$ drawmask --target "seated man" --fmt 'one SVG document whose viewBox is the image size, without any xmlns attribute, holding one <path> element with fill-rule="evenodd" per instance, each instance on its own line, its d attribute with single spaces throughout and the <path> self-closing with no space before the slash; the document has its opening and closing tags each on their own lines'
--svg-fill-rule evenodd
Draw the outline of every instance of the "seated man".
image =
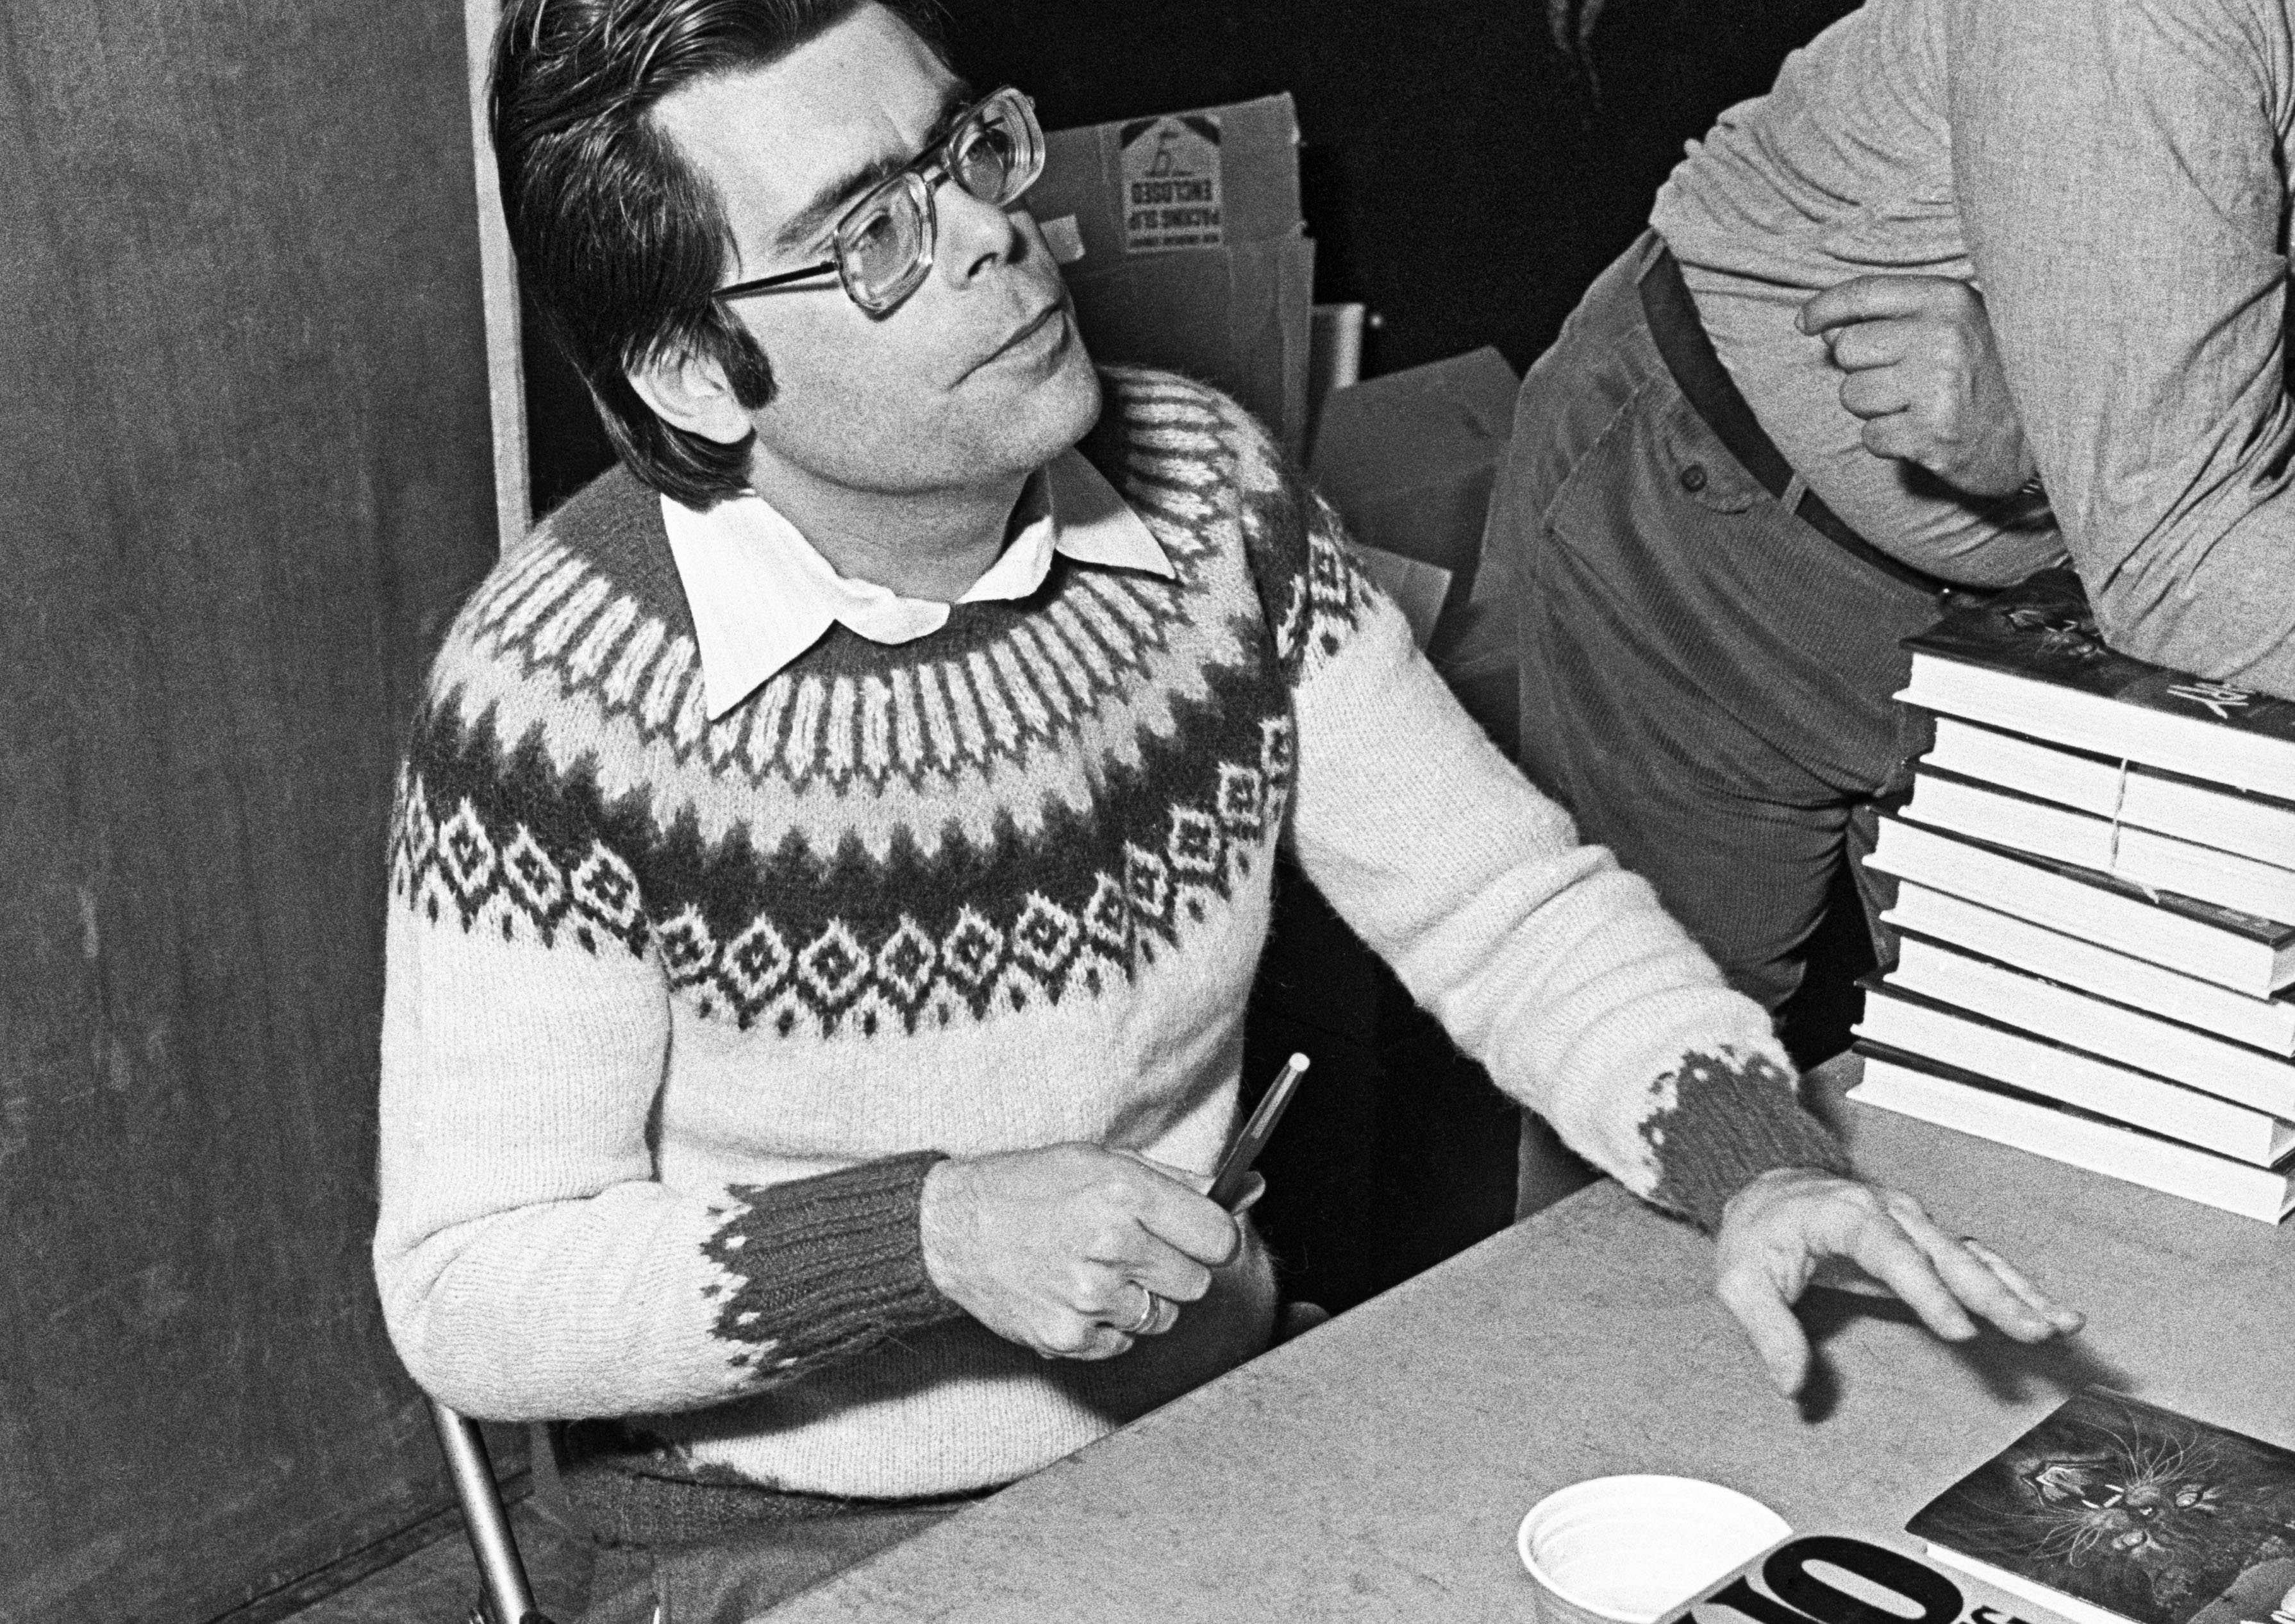
<svg viewBox="0 0 2295 1624">
<path fill-rule="evenodd" d="M 1982 1252 L 1941 1235 L 1909 1199 L 1850 1179 L 1752 1002 L 1732 993 L 1638 880 L 1575 835 L 1458 709 L 1262 429 L 1217 393 L 1172 376 L 1092 370 L 1039 230 L 1017 205 L 1042 158 L 1026 98 L 960 86 L 906 0 L 519 0 L 503 19 L 494 127 L 514 237 L 535 299 L 591 381 L 624 461 L 550 518 L 479 587 L 445 642 L 411 741 L 394 837 L 376 1270 L 396 1346 L 431 1393 L 486 1417 L 596 1418 L 570 1488 L 604 1542 L 593 1617 L 741 1617 L 1253 1357 L 1270 1341 L 1277 1283 L 1249 1224 L 1197 1193 L 1235 1118 L 1245 1001 L 1266 928 L 1278 841 L 1501 1082 L 1643 1197 L 1718 1231 L 1721 1291 L 1788 1391 L 1808 1359 L 1790 1304 L 1826 1259 L 1862 1267 L 1949 1337 L 1974 1335 L 1970 1310 L 2030 1341 L 2078 1323 Z"/>
</svg>

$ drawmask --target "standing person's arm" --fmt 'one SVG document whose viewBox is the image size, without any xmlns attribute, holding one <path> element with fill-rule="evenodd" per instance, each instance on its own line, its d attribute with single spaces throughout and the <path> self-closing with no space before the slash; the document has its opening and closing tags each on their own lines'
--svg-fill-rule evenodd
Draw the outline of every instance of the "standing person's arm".
<svg viewBox="0 0 2295 1624">
<path fill-rule="evenodd" d="M 2290 30 L 2283 7 L 2234 0 L 1954 0 L 1949 116 L 1956 192 L 1986 304 L 2038 470 L 2106 636 L 2118 649 L 2161 664 L 2295 695 L 2295 493 L 2289 490 L 2295 430 L 2283 371 L 2285 188 L 2280 134 L 2290 123 Z"/>
</svg>

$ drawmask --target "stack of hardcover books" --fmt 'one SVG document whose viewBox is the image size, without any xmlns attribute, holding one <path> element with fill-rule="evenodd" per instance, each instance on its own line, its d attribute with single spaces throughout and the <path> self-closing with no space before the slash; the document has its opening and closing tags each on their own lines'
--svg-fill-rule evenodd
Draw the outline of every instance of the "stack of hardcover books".
<svg viewBox="0 0 2295 1624">
<path fill-rule="evenodd" d="M 1921 761 L 1910 797 L 1883 815 L 1873 865 L 1901 881 L 1898 902 L 1883 918 L 1903 934 L 1898 966 L 1870 986 L 1858 1035 L 1866 1065 L 1853 1098 L 2271 1222 L 2295 1203 L 2295 703 L 2145 665 L 2104 647 L 2072 574 L 2054 569 L 1914 638 L 1912 681 L 1899 698 L 1937 714 L 1936 745 Z"/>
</svg>

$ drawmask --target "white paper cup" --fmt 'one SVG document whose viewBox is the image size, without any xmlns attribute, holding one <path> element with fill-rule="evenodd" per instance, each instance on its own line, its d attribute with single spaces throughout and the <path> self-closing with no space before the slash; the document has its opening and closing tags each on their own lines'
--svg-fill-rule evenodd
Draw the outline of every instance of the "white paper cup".
<svg viewBox="0 0 2295 1624">
<path fill-rule="evenodd" d="M 1776 1513 L 1744 1494 L 1708 1481 L 1665 1475 L 1636 1474 L 1588 1480 L 1564 1488 L 1540 1501 L 1523 1519 L 1517 1535 L 1517 1553 L 1537 1587 L 1540 1624 L 1654 1624 L 1787 1536 L 1791 1529 Z"/>
</svg>

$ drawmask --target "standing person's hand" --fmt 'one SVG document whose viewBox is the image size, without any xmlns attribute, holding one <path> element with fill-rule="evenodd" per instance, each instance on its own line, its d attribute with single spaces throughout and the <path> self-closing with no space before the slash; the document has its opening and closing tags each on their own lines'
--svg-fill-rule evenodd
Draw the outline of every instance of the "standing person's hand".
<svg viewBox="0 0 2295 1624">
<path fill-rule="evenodd" d="M 1802 306 L 1797 321 L 1802 332 L 1825 339 L 1834 363 L 1844 372 L 1839 393 L 1843 408 L 1863 421 L 1862 443 L 1876 455 L 1916 464 L 1960 491 L 1981 497 L 2005 497 L 2034 478 L 2035 468 L 1981 295 L 1964 282 L 1940 276 L 1875 274 L 1850 279 L 1817 294 Z"/>
<path fill-rule="evenodd" d="M 2018 1341 L 2034 1342 L 2079 1331 L 2084 1320 L 1980 1242 L 1947 1236 L 1908 1195 L 1811 1169 L 1775 1170 L 1749 1182 L 1727 1202 L 1718 1239 L 1717 1293 L 1746 1330 L 1776 1386 L 1789 1397 L 1801 1391 L 1811 1358 L 1808 1340 L 1791 1309 L 1811 1283 L 1898 1296 L 1937 1334 L 1950 1341 L 1966 1341 L 1978 1334 L 1972 1314 L 1980 1315 Z"/>
<path fill-rule="evenodd" d="M 935 1286 L 997 1334 L 1049 1358 L 1107 1359 L 1127 1351 L 1137 1336 L 1162 1334 L 1176 1323 L 1182 1304 L 1199 1300 L 1211 1286 L 1212 1270 L 1233 1260 L 1242 1242 L 1237 1220 L 1177 1177 L 1142 1159 L 1083 1143 L 939 1163 L 926 1177 L 920 1212 L 925 1264 Z"/>
</svg>

